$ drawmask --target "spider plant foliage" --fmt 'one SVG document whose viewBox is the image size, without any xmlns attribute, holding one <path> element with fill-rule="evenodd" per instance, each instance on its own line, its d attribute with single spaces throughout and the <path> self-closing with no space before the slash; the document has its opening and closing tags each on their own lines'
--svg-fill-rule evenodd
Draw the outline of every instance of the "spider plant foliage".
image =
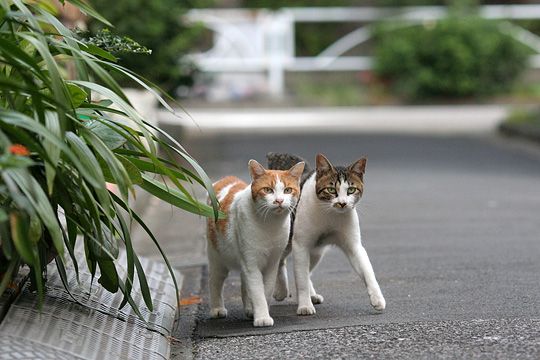
<svg viewBox="0 0 540 360">
<path fill-rule="evenodd" d="M 133 107 L 111 75 L 117 73 L 130 77 L 157 96 L 163 105 L 168 107 L 161 97 L 137 75 L 118 65 L 114 56 L 102 48 L 84 42 L 55 18 L 55 8 L 46 1 L 0 0 L 0 281 L 0 296 L 23 265 L 30 267 L 30 277 L 41 302 L 44 292 L 44 273 L 47 263 L 54 259 L 67 288 L 65 265 L 71 260 L 76 272 L 83 261 L 93 275 L 99 274 L 98 283 L 110 292 L 122 291 L 124 296 L 123 307 L 127 302 L 140 314 L 131 297 L 134 282 L 138 281 L 146 306 L 152 311 L 152 301 L 143 268 L 133 249 L 129 228 L 133 221 L 140 224 L 160 251 L 174 279 L 174 274 L 157 240 L 129 205 L 137 186 L 155 196 L 189 212 L 209 217 L 218 217 L 217 202 L 209 178 L 193 158 L 167 134 L 145 121 Z M 206 188 L 212 200 L 212 206 L 199 203 L 185 187 L 192 184 Z M 87 15 L 105 21 L 85 1 L 72 0 Z M 158 147 L 164 152 L 181 158 L 189 169 L 159 155 Z M 78 241 L 84 244 L 84 259 L 77 258 L 74 248 Z M 119 248 L 125 248 L 128 263 L 118 265 Z M 115 184 L 116 192 L 110 191 L 106 183 Z M 120 265 L 127 271 L 118 271 Z"/>
</svg>

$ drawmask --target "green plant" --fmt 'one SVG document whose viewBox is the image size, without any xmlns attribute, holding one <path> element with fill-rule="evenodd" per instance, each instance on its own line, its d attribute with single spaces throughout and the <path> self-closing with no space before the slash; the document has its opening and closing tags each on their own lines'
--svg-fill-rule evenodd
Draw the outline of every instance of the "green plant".
<svg viewBox="0 0 540 360">
<path fill-rule="evenodd" d="M 143 0 L 93 0 L 92 3 L 96 9 L 114 24 L 114 33 L 128 36 L 144 46 L 152 49 L 152 55 L 134 54 L 118 54 L 120 64 L 138 73 L 142 74 L 173 96 L 177 87 L 181 85 L 189 86 L 193 84 L 194 67 L 181 61 L 181 57 L 196 46 L 200 40 L 203 33 L 203 27 L 196 24 L 189 25 L 182 21 L 182 16 L 187 10 L 185 2 L 174 0 L 155 0 L 151 1 Z M 90 20 L 89 27 L 92 33 L 96 33 L 103 27 L 102 23 Z M 190 2 L 190 6 L 205 6 L 210 4 L 211 0 L 197 0 Z M 122 86 L 134 86 L 133 82 L 126 78 L 117 78 Z"/>
<path fill-rule="evenodd" d="M 0 274 L 0 296 L 22 265 L 29 266 L 33 283 L 41 299 L 43 295 L 45 266 L 54 257 L 61 275 L 65 281 L 65 263 L 70 257 L 76 270 L 82 260 L 74 255 L 75 243 L 84 242 L 86 264 L 93 275 L 100 269 L 99 283 L 110 292 L 123 291 L 124 303 L 134 304 L 130 295 L 136 273 L 147 308 L 152 309 L 152 302 L 144 273 L 131 242 L 129 224 L 134 221 L 142 225 L 161 252 L 159 244 L 148 228 L 130 207 L 128 200 L 134 193 L 136 186 L 184 210 L 205 216 L 219 216 L 210 181 L 202 169 L 179 144 L 162 131 L 148 123 L 135 111 L 110 73 L 128 77 L 152 92 L 167 106 L 161 97 L 135 74 L 119 65 L 112 54 L 92 44 L 86 44 L 52 15 L 54 7 L 45 1 L 24 3 L 20 0 L 0 0 Z M 184 187 L 186 183 L 197 183 L 208 189 L 214 207 L 197 202 Z M 127 253 L 127 277 L 119 278 L 115 260 L 122 245 Z M 158 155 L 158 147 L 183 159 L 194 171 Z M 91 7 L 79 0 L 70 0 L 86 13 L 104 21 Z M 76 79 L 69 79 L 67 68 L 73 63 L 76 68 Z M 107 183 L 117 184 L 118 195 L 108 190 Z M 94 95 L 99 95 L 101 100 L 93 102 Z M 168 140 L 162 141 L 156 134 Z"/>
<path fill-rule="evenodd" d="M 115 35 L 108 29 L 101 29 L 95 34 L 93 34 L 88 31 L 84 31 L 77 29 L 75 32 L 78 37 L 87 45 L 91 44 L 103 49 L 112 54 L 144 54 L 148 55 L 152 53 L 151 50 L 139 44 L 129 37 Z"/>
<path fill-rule="evenodd" d="M 383 25 L 376 31 L 375 70 L 377 75 L 390 81 L 394 91 L 409 98 L 432 97 L 458 97 L 487 95 L 508 90 L 519 76 L 526 68 L 528 49 L 500 31 L 500 23 L 471 16 L 452 16 L 446 19 L 421 25 Z"/>
<path fill-rule="evenodd" d="M 502 123 L 498 127 L 501 132 L 507 135 L 520 137 L 530 139 L 536 141 L 540 141 L 540 108 L 536 107 L 531 108 L 522 108 L 514 109 Z"/>
</svg>

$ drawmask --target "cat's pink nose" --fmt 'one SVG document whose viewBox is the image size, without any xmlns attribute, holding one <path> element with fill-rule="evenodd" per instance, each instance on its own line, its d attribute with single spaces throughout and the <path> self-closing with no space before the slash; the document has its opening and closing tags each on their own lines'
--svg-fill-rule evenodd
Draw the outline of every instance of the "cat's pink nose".
<svg viewBox="0 0 540 360">
<path fill-rule="evenodd" d="M 274 202 L 275 204 L 282 205 L 282 204 L 284 200 L 282 199 L 275 199 Z"/>
<path fill-rule="evenodd" d="M 343 208 L 346 206 L 346 203 L 340 202 L 336 204 L 338 207 Z"/>
</svg>

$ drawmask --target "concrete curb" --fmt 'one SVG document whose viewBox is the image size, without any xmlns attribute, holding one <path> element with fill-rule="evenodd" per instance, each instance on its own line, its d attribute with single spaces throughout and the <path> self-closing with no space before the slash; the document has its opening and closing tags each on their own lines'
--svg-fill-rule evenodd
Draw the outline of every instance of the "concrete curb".
<svg viewBox="0 0 540 360">
<path fill-rule="evenodd" d="M 499 126 L 498 130 L 505 135 L 515 137 L 523 138 L 531 141 L 540 142 L 540 128 L 537 126 L 526 124 L 513 124 L 503 123 Z"/>
<path fill-rule="evenodd" d="M 184 133 L 193 136 L 201 136 L 240 131 L 305 133 L 354 132 L 417 134 L 477 134 L 494 132 L 501 121 L 506 117 L 509 107 L 504 105 L 457 105 L 455 106 L 403 106 L 357 107 L 312 108 L 246 109 L 193 109 L 186 113 L 180 110 L 176 115 L 162 110 L 158 115 L 159 123 L 168 127 L 182 127 Z M 327 121 L 331 113 L 332 123 Z"/>
</svg>

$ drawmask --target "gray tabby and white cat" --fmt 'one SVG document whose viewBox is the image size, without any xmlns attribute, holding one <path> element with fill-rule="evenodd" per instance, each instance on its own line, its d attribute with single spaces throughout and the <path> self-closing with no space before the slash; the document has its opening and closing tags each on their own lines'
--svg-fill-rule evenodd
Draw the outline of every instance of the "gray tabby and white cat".
<svg viewBox="0 0 540 360">
<path fill-rule="evenodd" d="M 294 261 L 294 270 L 296 282 L 298 303 L 297 315 L 313 315 L 316 311 L 313 304 L 323 303 L 323 296 L 317 293 L 310 278 L 312 271 L 319 262 L 328 246 L 336 245 L 345 253 L 354 269 L 365 282 L 371 304 L 377 310 L 384 310 L 386 303 L 377 281 L 367 253 L 361 242 L 361 235 L 358 217 L 355 208 L 363 193 L 363 179 L 367 160 L 362 158 L 347 167 L 333 166 L 324 155 L 318 154 L 316 158 L 316 170 L 311 172 L 306 169 L 301 185 L 302 189 L 295 215 L 289 244 L 281 260 L 273 296 L 278 301 L 283 300 L 289 293 L 286 269 L 286 258 L 292 250 Z M 269 153 L 267 156 L 269 169 L 287 169 L 291 165 L 303 160 L 295 155 Z"/>
</svg>

